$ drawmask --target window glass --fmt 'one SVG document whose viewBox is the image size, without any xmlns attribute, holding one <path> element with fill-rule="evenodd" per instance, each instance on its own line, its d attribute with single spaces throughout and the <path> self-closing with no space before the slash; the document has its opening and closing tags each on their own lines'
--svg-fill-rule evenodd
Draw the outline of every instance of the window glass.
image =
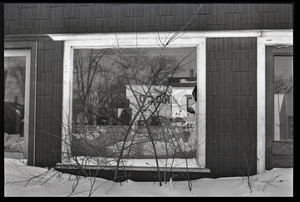
<svg viewBox="0 0 300 202">
<path fill-rule="evenodd" d="M 23 136 L 24 122 L 24 108 L 25 86 L 26 59 L 24 55 L 24 57 L 4 57 L 4 86 L 5 90 L 4 103 L 4 124 L 5 122 L 4 129 L 5 133 L 11 134 L 15 134 Z"/>
<path fill-rule="evenodd" d="M 279 140 L 292 139 L 293 137 L 293 56 L 275 56 L 274 59 L 274 141 Z"/>
<path fill-rule="evenodd" d="M 196 128 L 195 113 L 188 112 L 186 105 L 193 106 L 193 100 L 187 101 L 187 97 L 192 98 L 192 91 L 196 85 L 196 79 L 190 72 L 196 72 L 196 48 L 145 48 L 133 49 L 74 49 L 73 66 L 73 82 L 72 115 L 73 124 L 72 131 L 71 150 L 73 156 L 118 157 L 123 150 L 123 158 L 160 158 L 195 158 L 196 140 L 195 136 Z"/>
</svg>

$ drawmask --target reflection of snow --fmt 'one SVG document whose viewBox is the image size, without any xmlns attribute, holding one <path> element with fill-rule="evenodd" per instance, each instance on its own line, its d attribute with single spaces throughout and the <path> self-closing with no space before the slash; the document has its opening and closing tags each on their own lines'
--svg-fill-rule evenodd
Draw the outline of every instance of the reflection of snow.
<svg viewBox="0 0 300 202">
<path fill-rule="evenodd" d="M 78 139 L 84 138 L 84 137 L 88 139 L 89 140 L 93 140 L 101 136 L 100 135 L 98 132 L 92 132 L 94 133 L 89 132 L 85 134 L 81 133 L 80 134 L 78 133 L 73 133 L 72 135 L 76 137 Z"/>
<path fill-rule="evenodd" d="M 24 138 L 25 137 L 20 137 L 20 134 L 12 134 L 4 133 L 4 145 L 5 151 L 14 152 L 24 152 L 25 147 Z"/>
<path fill-rule="evenodd" d="M 100 127 L 99 131 L 102 133 L 104 133 L 108 130 L 103 127 Z M 98 125 L 97 130 L 99 127 Z"/>
<path fill-rule="evenodd" d="M 87 139 L 92 140 L 94 139 L 94 136 L 90 134 L 89 133 L 86 137 Z"/>
<path fill-rule="evenodd" d="M 192 153 L 195 149 L 195 146 L 190 144 L 190 143 L 184 141 L 183 138 L 172 138 L 168 140 L 155 140 L 154 142 L 157 155 L 161 158 L 162 157 L 178 155 L 183 156 L 189 157 L 194 154 Z M 153 157 L 153 159 L 155 155 L 153 145 L 151 141 L 144 139 L 140 139 L 142 140 L 127 141 L 125 142 L 124 151 L 124 155 L 130 155 L 130 157 L 136 157 L 138 158 Z M 118 142 L 113 145 L 108 147 L 108 150 L 113 153 L 120 153 L 123 143 L 124 142 Z"/>
<path fill-rule="evenodd" d="M 72 135 L 74 136 L 78 139 L 80 139 L 84 137 L 84 135 L 83 134 L 73 133 Z"/>
<path fill-rule="evenodd" d="M 104 127 L 97 126 L 88 128 L 83 131 L 73 134 L 74 138 L 72 144 L 74 155 L 86 155 L 108 157 L 116 157 L 121 151 L 124 143 L 124 148 L 123 155 L 127 158 L 155 158 L 155 153 L 154 148 L 149 135 L 148 135 L 145 127 L 140 127 L 134 135 L 132 134 L 128 137 L 125 143 L 121 140 L 124 140 L 124 135 L 114 128 L 114 131 Z M 186 157 L 190 158 L 195 156 L 196 145 L 194 132 L 191 132 L 192 128 L 186 129 L 179 127 L 170 126 L 165 128 L 157 127 L 152 127 L 152 136 L 155 146 L 156 152 L 159 158 L 175 157 L 182 158 Z M 88 151 L 92 152 L 92 154 L 88 153 L 84 153 Z"/>
<path fill-rule="evenodd" d="M 98 126 L 97 125 L 96 130 L 88 130 L 84 133 L 73 133 L 72 135 L 78 139 L 84 138 L 84 137 L 90 140 L 96 139 L 96 138 L 100 137 L 101 134 L 105 134 L 107 131 L 108 130 L 103 127 Z"/>
<path fill-rule="evenodd" d="M 94 157 L 92 157 L 78 156 L 71 158 L 70 164 L 75 164 L 79 163 L 82 165 L 90 165 L 109 166 L 116 166 L 117 164 L 117 158 Z M 167 167 L 186 168 L 188 164 L 189 169 L 190 168 L 198 168 L 198 166 L 195 158 L 189 158 L 185 159 L 179 158 L 164 158 L 162 159 L 158 159 L 159 165 L 161 167 Z M 153 157 L 153 159 L 139 159 L 130 158 L 126 159 L 121 159 L 120 164 L 120 165 L 125 166 L 139 166 L 152 167 L 156 167 L 156 161 Z"/>
</svg>

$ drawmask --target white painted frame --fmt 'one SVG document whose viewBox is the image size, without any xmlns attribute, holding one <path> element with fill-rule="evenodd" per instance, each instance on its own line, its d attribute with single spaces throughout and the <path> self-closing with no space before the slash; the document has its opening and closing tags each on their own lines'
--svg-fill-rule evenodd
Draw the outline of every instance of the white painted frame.
<svg viewBox="0 0 300 202">
<path fill-rule="evenodd" d="M 266 152 L 266 46 L 283 45 L 293 45 L 293 31 L 291 30 L 288 32 L 277 32 L 271 33 L 267 35 L 263 35 L 257 38 L 257 173 L 261 173 L 265 172 Z"/>
<path fill-rule="evenodd" d="M 25 149 L 24 154 L 27 159 L 28 156 L 28 148 L 29 128 L 29 118 L 30 98 L 30 79 L 31 59 L 31 50 L 29 49 L 20 49 L 14 50 L 10 49 L 12 50 L 4 50 L 4 57 L 25 57 L 25 88 L 24 107 L 24 151 Z"/>
<path fill-rule="evenodd" d="M 265 171 L 265 144 L 266 126 L 265 107 L 266 103 L 265 90 L 265 46 L 279 44 L 293 44 L 293 29 L 278 29 L 276 30 L 240 30 L 218 31 L 203 31 L 185 32 L 178 35 L 181 36 L 167 46 L 170 47 L 197 47 L 197 76 L 198 96 L 196 104 L 197 120 L 197 142 L 199 145 L 196 156 L 197 161 L 200 168 L 205 168 L 206 164 L 206 38 L 245 37 L 257 37 L 257 173 L 261 173 Z M 71 88 L 72 82 L 72 77 L 71 64 L 74 48 L 89 48 L 93 47 L 110 48 L 143 48 L 158 47 L 159 41 L 163 41 L 174 34 L 174 32 L 150 32 L 146 33 L 127 33 L 85 34 L 50 34 L 49 36 L 54 40 L 61 41 L 65 41 L 64 58 L 63 110 L 67 108 L 67 111 L 63 111 L 63 123 L 69 125 L 70 121 L 67 117 L 71 117 L 70 110 L 71 105 L 70 96 L 72 92 Z M 64 152 L 69 153 L 69 149 L 64 141 L 62 143 L 62 162 L 68 162 L 67 157 Z M 68 133 L 63 126 L 62 138 L 66 138 Z M 70 140 L 67 137 L 67 143 Z"/>
<path fill-rule="evenodd" d="M 70 131 L 72 120 L 71 121 L 72 113 L 71 107 L 72 105 L 72 82 L 73 72 L 72 68 L 73 60 L 73 53 L 74 49 L 78 48 L 82 49 L 87 48 L 101 49 L 108 48 L 158 48 L 160 44 L 157 33 L 152 35 L 146 34 L 113 34 L 106 36 L 97 34 L 98 38 L 91 37 L 93 40 L 87 40 L 89 37 L 81 39 L 72 37 L 68 39 L 64 38 L 65 41 L 64 46 L 64 53 L 63 94 L 63 112 L 62 117 L 63 117 L 62 140 L 62 163 L 70 163 L 70 146 L 71 138 Z M 205 127 L 205 121 L 206 97 L 205 88 L 206 90 L 205 80 L 206 74 L 204 74 L 206 65 L 206 54 L 205 56 L 206 39 L 201 37 L 189 37 L 188 41 L 183 35 L 167 46 L 167 48 L 192 47 L 195 47 L 197 51 L 197 68 L 199 72 L 197 77 L 197 86 L 204 86 L 198 90 L 199 95 L 198 100 L 202 100 L 198 104 L 199 115 L 197 117 L 197 123 L 202 125 L 201 130 L 197 125 L 198 131 L 198 145 L 200 145 L 196 156 L 197 162 L 200 168 L 205 168 L 205 134 L 206 136 Z M 167 35 L 160 34 L 160 40 L 163 41 Z M 58 39 L 56 36 L 50 35 L 54 39 Z"/>
</svg>

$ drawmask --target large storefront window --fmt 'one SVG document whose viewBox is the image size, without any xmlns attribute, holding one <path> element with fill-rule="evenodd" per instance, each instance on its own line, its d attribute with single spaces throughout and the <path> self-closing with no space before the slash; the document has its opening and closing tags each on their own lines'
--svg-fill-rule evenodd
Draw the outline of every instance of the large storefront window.
<svg viewBox="0 0 300 202">
<path fill-rule="evenodd" d="M 196 85 L 196 77 L 190 72 L 197 72 L 196 48 L 168 48 L 162 49 L 158 48 L 96 49 L 74 49 L 73 54 L 72 121 L 71 156 L 85 156 L 111 158 L 118 158 L 122 150 L 122 158 L 147 159 L 156 158 L 195 158 L 196 148 L 196 117 L 192 92 Z"/>
</svg>

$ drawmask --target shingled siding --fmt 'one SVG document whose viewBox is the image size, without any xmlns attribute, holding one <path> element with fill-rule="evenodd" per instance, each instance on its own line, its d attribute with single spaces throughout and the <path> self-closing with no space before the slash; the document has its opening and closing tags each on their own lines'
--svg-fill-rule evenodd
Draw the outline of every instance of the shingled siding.
<svg viewBox="0 0 300 202">
<path fill-rule="evenodd" d="M 199 4 L 65 4 L 43 3 L 17 3 L 13 4 L 4 4 L 4 35 L 31 34 L 77 33 L 95 33 L 118 32 L 145 32 L 168 31 L 179 31 L 191 19 L 198 9 Z M 203 4 L 196 16 L 187 27 L 186 30 L 192 31 L 209 30 L 234 30 L 257 29 L 289 29 L 293 28 L 293 4 Z"/>
<path fill-rule="evenodd" d="M 61 136 L 62 104 L 62 97 L 63 53 L 63 42 L 55 42 L 50 39 L 38 41 L 37 54 L 37 81 L 36 104 L 36 146 L 35 151 L 36 165 L 43 166 L 50 166 L 60 161 Z"/>
<path fill-rule="evenodd" d="M 247 168 L 251 167 L 251 174 L 256 173 L 256 155 L 257 147 L 256 142 L 257 138 L 256 115 L 256 44 L 256 38 L 207 38 L 207 107 L 206 133 L 207 135 L 207 167 L 211 169 L 211 176 L 230 176 L 247 175 Z M 252 161 L 252 166 L 249 165 Z"/>
</svg>

